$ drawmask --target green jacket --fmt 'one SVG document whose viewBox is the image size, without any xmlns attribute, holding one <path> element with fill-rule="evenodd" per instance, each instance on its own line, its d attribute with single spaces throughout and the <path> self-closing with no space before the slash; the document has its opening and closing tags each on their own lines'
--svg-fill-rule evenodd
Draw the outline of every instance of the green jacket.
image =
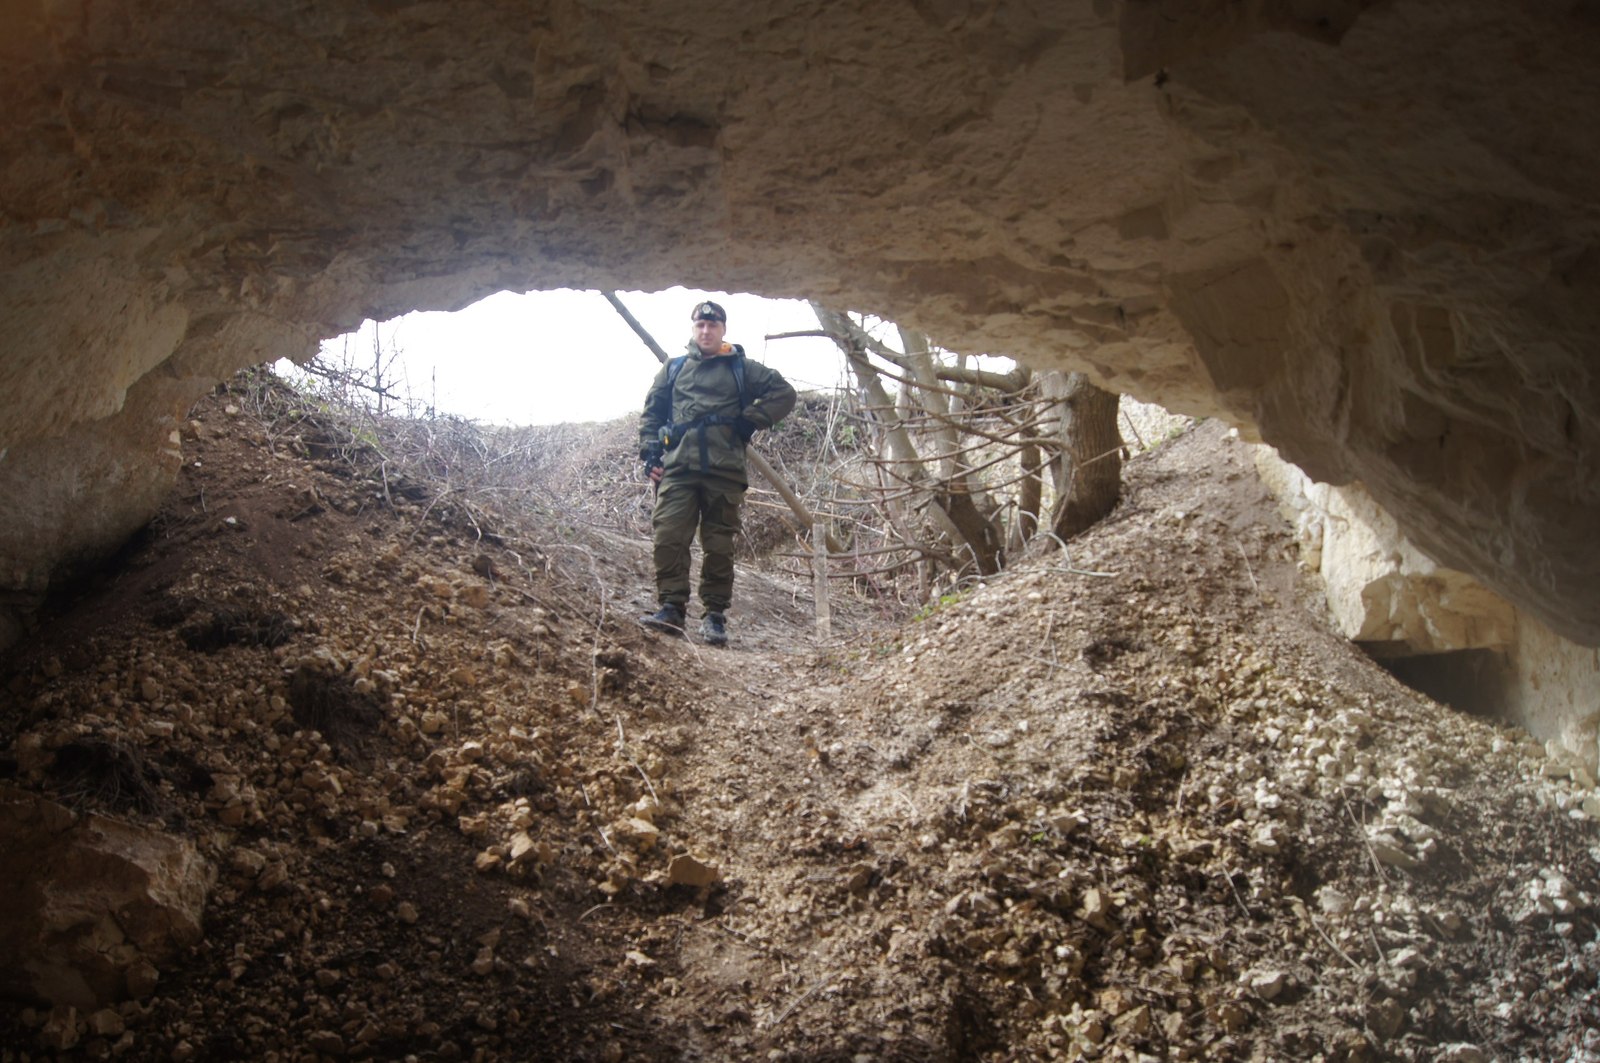
<svg viewBox="0 0 1600 1063">
<path fill-rule="evenodd" d="M 740 345 L 725 345 L 731 353 L 707 359 L 692 342 L 688 346 L 688 356 L 674 383 L 669 420 L 663 420 L 660 413 L 670 369 L 664 364 L 648 390 L 642 414 L 640 440 L 642 458 L 658 443 L 663 426 L 680 426 L 663 457 L 665 475 L 706 472 L 747 484 L 745 446 L 752 432 L 772 427 L 792 410 L 798 398 L 794 389 L 777 371 L 745 357 Z M 744 358 L 745 404 L 741 409 L 732 365 L 734 358 Z M 724 423 L 694 424 L 706 417 L 720 418 Z"/>
</svg>

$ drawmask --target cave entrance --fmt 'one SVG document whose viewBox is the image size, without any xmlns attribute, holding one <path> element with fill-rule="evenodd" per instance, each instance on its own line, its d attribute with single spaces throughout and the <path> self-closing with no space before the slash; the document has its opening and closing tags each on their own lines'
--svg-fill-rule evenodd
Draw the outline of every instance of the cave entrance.
<svg viewBox="0 0 1600 1063">
<path fill-rule="evenodd" d="M 1505 654 L 1496 650 L 1480 648 L 1431 653 L 1417 653 L 1397 648 L 1395 643 L 1370 641 L 1355 643 L 1371 659 L 1409 688 L 1462 712 L 1485 719 L 1506 720 L 1512 675 Z"/>
<path fill-rule="evenodd" d="M 348 381 L 365 406 L 410 416 L 453 415 L 491 424 L 530 425 L 608 421 L 637 411 L 658 365 L 648 349 L 600 291 L 561 289 L 521 293 L 501 291 L 457 311 L 417 311 L 383 322 L 368 320 L 357 330 L 324 342 L 314 362 L 304 370 L 281 362 L 276 371 L 292 378 L 307 374 L 338 382 Z M 842 383 L 843 358 L 831 340 L 816 336 L 788 338 L 789 334 L 817 330 L 817 319 L 805 301 L 675 287 L 657 292 L 619 292 L 618 299 L 669 354 L 680 353 L 689 335 L 688 313 L 695 304 L 709 298 L 724 306 L 729 316 L 728 340 L 741 344 L 752 357 L 775 367 L 800 390 L 830 390 Z"/>
</svg>

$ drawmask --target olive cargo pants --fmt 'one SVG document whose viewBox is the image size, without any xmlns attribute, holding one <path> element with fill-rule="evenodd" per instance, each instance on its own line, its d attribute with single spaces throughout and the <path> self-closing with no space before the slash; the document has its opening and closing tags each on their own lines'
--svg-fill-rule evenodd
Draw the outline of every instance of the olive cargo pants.
<svg viewBox="0 0 1600 1063">
<path fill-rule="evenodd" d="M 662 479 L 652 515 L 654 551 L 653 555 L 659 602 L 686 606 L 690 597 L 691 545 L 698 527 L 702 552 L 699 597 L 707 612 L 723 612 L 731 605 L 734 576 L 733 554 L 735 537 L 741 529 L 740 512 L 746 488 L 735 481 L 716 476 L 680 473 Z"/>
</svg>

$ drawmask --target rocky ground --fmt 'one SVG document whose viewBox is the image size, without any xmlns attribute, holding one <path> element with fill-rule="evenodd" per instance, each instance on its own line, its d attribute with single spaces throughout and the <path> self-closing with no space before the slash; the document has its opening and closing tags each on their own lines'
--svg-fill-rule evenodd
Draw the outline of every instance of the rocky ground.
<svg viewBox="0 0 1600 1063">
<path fill-rule="evenodd" d="M 122 830 L 187 854 L 164 864 L 196 897 L 194 926 L 170 918 L 159 935 L 58 914 L 52 944 L 97 950 L 100 978 L 74 1006 L 21 1002 L 0 1009 L 0 1059 L 880 1060 L 1209 1059 L 1600 1060 L 1600 847 L 1580 772 L 1551 765 L 1528 737 L 1417 696 L 1329 631 L 1298 573 L 1293 543 L 1254 475 L 1248 448 L 1208 422 L 1128 463 L 1124 503 L 1069 551 L 1031 558 L 914 614 L 839 583 L 829 639 L 813 634 L 809 582 L 790 559 L 743 565 L 728 650 L 653 634 L 633 623 L 653 599 L 624 425 L 577 433 L 590 462 L 620 446 L 616 477 L 573 477 L 574 463 L 543 461 L 537 502 L 512 519 L 465 488 L 450 467 L 402 476 L 374 457 L 384 440 L 267 402 L 258 386 L 239 384 L 200 405 L 182 433 L 186 468 L 162 515 L 113 567 L 77 591 L 0 664 L 0 801 L 63 833 Z M 12 853 L 6 883 L 51 873 Z"/>
</svg>

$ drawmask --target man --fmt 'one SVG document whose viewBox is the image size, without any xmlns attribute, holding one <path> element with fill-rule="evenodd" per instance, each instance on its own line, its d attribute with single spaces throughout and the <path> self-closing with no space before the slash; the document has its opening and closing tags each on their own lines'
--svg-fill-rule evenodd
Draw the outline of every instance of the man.
<svg viewBox="0 0 1600 1063">
<path fill-rule="evenodd" d="M 704 612 L 700 633 L 708 645 L 727 644 L 726 612 L 731 604 L 734 578 L 733 546 L 740 527 L 740 511 L 747 486 L 745 448 L 755 431 L 772 427 L 794 408 L 797 393 L 778 372 L 757 362 L 747 361 L 742 346 L 725 343 L 726 313 L 718 303 L 706 301 L 696 305 L 691 314 L 693 333 L 686 354 L 663 365 L 647 394 L 641 422 L 641 458 L 657 492 L 652 520 L 659 611 L 641 620 L 648 627 L 682 636 L 690 593 L 691 544 L 698 528 L 702 551 L 699 596 Z"/>
</svg>

